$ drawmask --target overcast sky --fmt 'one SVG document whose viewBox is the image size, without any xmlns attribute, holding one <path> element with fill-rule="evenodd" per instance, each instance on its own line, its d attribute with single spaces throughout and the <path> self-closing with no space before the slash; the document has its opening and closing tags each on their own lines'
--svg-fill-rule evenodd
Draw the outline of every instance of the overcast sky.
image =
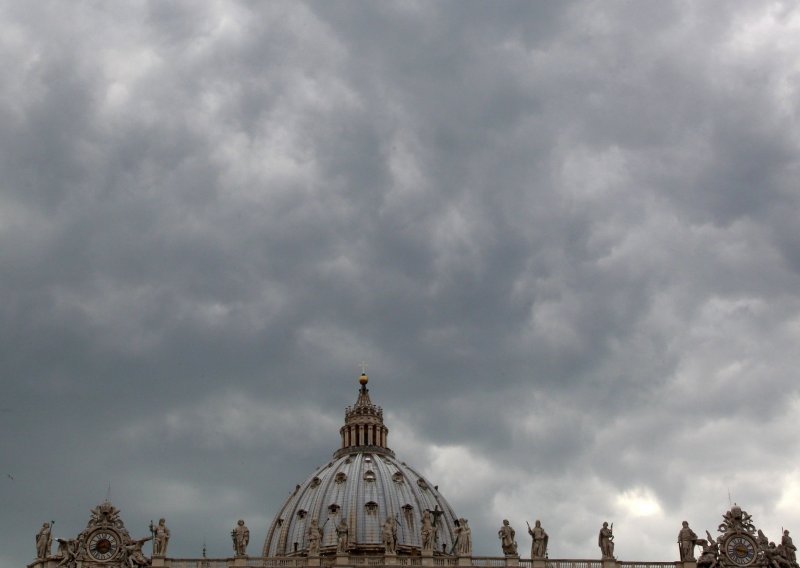
<svg viewBox="0 0 800 568">
<path fill-rule="evenodd" d="M 239 517 L 251 528 L 250 554 L 259 554 L 270 521 L 288 494 L 337 448 L 345 407 L 355 401 L 360 360 L 367 361 L 372 399 L 385 408 L 390 447 L 438 486 L 458 515 L 470 519 L 477 555 L 501 555 L 496 529 L 510 518 L 525 556 L 530 552 L 524 521 L 543 520 L 553 558 L 599 558 L 596 534 L 603 521 L 614 522 L 619 559 L 676 561 L 679 523 L 713 531 L 732 500 L 739 503 L 772 540 L 783 525 L 800 536 L 800 370 L 800 9 L 795 2 L 242 2 L 188 1 L 74 2 L 4 0 L 0 13 L 0 566 L 20 567 L 34 559 L 34 534 L 44 521 L 55 520 L 54 536 L 73 537 L 87 525 L 89 509 L 110 495 L 134 537 L 146 536 L 149 521 L 164 516 L 171 530 L 170 557 L 199 557 L 204 540 L 212 557 L 231 556 L 229 532 Z"/>
</svg>

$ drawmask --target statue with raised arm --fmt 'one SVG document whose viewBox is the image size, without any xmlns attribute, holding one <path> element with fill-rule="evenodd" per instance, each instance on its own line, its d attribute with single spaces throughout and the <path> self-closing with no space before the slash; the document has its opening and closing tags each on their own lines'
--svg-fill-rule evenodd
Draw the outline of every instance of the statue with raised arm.
<svg viewBox="0 0 800 568">
<path fill-rule="evenodd" d="M 47 559 L 51 554 L 52 543 L 51 526 L 49 522 L 44 522 L 42 527 L 36 535 L 35 539 L 36 549 L 36 559 Z"/>
<path fill-rule="evenodd" d="M 532 538 L 531 555 L 531 559 L 541 558 L 545 558 L 547 554 L 547 547 L 549 539 L 548 535 L 542 527 L 540 520 L 536 520 L 533 528 L 527 523 L 528 527 L 528 531 Z"/>
<path fill-rule="evenodd" d="M 604 522 L 598 536 L 598 545 L 601 551 L 602 559 L 614 559 L 614 546 L 613 523 L 610 528 L 608 522 Z"/>
<path fill-rule="evenodd" d="M 388 517 L 382 528 L 382 539 L 386 555 L 392 555 L 396 554 L 397 536 L 397 530 L 396 523 L 393 517 Z"/>
<path fill-rule="evenodd" d="M 337 554 L 344 554 L 348 552 L 348 548 L 349 544 L 348 542 L 349 528 L 347 523 L 344 518 L 343 518 L 337 526 L 336 528 L 337 542 Z"/>
<path fill-rule="evenodd" d="M 76 567 L 80 555 L 85 543 L 85 533 L 81 532 L 76 539 L 64 539 L 58 538 L 56 539 L 59 544 L 59 556 L 60 560 L 57 566 L 59 567 L 63 566 L 67 568 L 72 568 Z"/>
<path fill-rule="evenodd" d="M 248 528 L 245 524 L 244 520 L 240 519 L 237 523 L 237 525 L 231 532 L 233 547 L 236 556 L 239 557 L 246 556 L 246 548 L 249 543 L 249 538 L 250 534 Z"/>
<path fill-rule="evenodd" d="M 422 552 L 425 554 L 432 554 L 434 549 L 435 541 L 435 533 L 436 529 L 431 520 L 431 514 L 429 510 L 424 510 L 421 523 L 420 537 Z"/>
<path fill-rule="evenodd" d="M 702 547 L 702 552 L 697 562 L 697 568 L 716 568 L 717 564 L 717 556 L 718 548 L 715 541 L 709 536 L 709 540 L 705 539 L 698 539 L 697 544 Z"/>
<path fill-rule="evenodd" d="M 170 536 L 170 532 L 165 523 L 165 519 L 161 518 L 158 523 L 158 525 L 151 525 L 151 531 L 154 537 L 153 544 L 153 557 L 165 557 Z"/>
<path fill-rule="evenodd" d="M 502 525 L 498 532 L 498 537 L 501 541 L 502 550 L 505 556 L 517 556 L 517 544 L 515 540 L 515 531 L 511 526 L 508 520 L 506 519 L 502 521 Z"/>
<path fill-rule="evenodd" d="M 124 545 L 125 554 L 128 564 L 131 568 L 139 568 L 151 566 L 150 560 L 145 557 L 142 548 L 144 543 L 153 539 L 153 536 L 131 541 Z"/>
<path fill-rule="evenodd" d="M 697 542 L 697 536 L 689 526 L 688 521 L 683 521 L 681 530 L 679 531 L 678 538 L 680 561 L 684 562 L 696 560 L 694 556 L 694 548 Z"/>
</svg>

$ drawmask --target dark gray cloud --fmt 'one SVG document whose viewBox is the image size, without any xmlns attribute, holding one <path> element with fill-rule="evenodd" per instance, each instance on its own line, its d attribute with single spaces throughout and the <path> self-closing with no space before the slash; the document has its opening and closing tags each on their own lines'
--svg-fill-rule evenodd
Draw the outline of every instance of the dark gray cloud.
<svg viewBox="0 0 800 568">
<path fill-rule="evenodd" d="M 172 529 L 174 555 L 228 555 L 227 533 L 239 517 L 248 519 L 256 549 L 286 494 L 334 451 L 344 407 L 354 401 L 358 360 L 368 361 L 374 401 L 385 406 L 393 449 L 432 479 L 473 527 L 478 554 L 497 554 L 496 528 L 505 517 L 522 532 L 525 520 L 542 519 L 551 536 L 553 557 L 594 556 L 601 521 L 615 520 L 621 558 L 672 560 L 674 536 L 684 517 L 698 530 L 714 526 L 730 495 L 762 522 L 768 535 L 798 524 L 797 444 L 800 239 L 797 228 L 799 12 L 791 3 L 440 3 L 151 3 L 113 5 L 7 2 L 0 10 L 0 264 L 0 355 L 4 392 L 0 409 L 2 496 L 0 565 L 22 565 L 33 556 L 32 536 L 43 521 L 54 518 L 59 536 L 77 532 L 109 489 L 133 533 L 144 533 L 151 518 L 166 517 Z"/>
</svg>

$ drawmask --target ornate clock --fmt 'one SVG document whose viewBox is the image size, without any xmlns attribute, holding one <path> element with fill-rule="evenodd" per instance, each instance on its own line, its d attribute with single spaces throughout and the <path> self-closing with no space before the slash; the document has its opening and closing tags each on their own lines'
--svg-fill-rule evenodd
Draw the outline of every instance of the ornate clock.
<svg viewBox="0 0 800 568">
<path fill-rule="evenodd" d="M 91 559 L 100 562 L 106 562 L 115 558 L 121 552 L 121 538 L 113 529 L 107 528 L 101 528 L 92 532 L 88 535 L 86 547 L 87 552 Z"/>
<path fill-rule="evenodd" d="M 733 534 L 725 541 L 723 549 L 728 559 L 737 566 L 747 566 L 753 563 L 756 557 L 757 547 L 755 541 L 749 536 L 745 534 Z"/>
</svg>

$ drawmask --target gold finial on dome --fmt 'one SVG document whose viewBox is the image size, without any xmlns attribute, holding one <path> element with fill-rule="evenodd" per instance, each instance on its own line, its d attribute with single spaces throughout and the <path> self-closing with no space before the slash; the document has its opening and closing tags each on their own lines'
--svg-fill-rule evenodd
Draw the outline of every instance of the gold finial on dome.
<svg viewBox="0 0 800 568">
<path fill-rule="evenodd" d="M 362 361 L 360 365 L 361 373 L 359 380 L 360 386 L 357 399 L 353 406 L 348 406 L 345 411 L 345 423 L 340 429 L 342 443 L 340 449 L 334 453 L 334 457 L 365 451 L 393 456 L 393 452 L 387 446 L 388 429 L 383 422 L 383 412 L 381 408 L 372 403 L 367 386 L 368 378 L 366 371 L 367 364 Z"/>
</svg>

